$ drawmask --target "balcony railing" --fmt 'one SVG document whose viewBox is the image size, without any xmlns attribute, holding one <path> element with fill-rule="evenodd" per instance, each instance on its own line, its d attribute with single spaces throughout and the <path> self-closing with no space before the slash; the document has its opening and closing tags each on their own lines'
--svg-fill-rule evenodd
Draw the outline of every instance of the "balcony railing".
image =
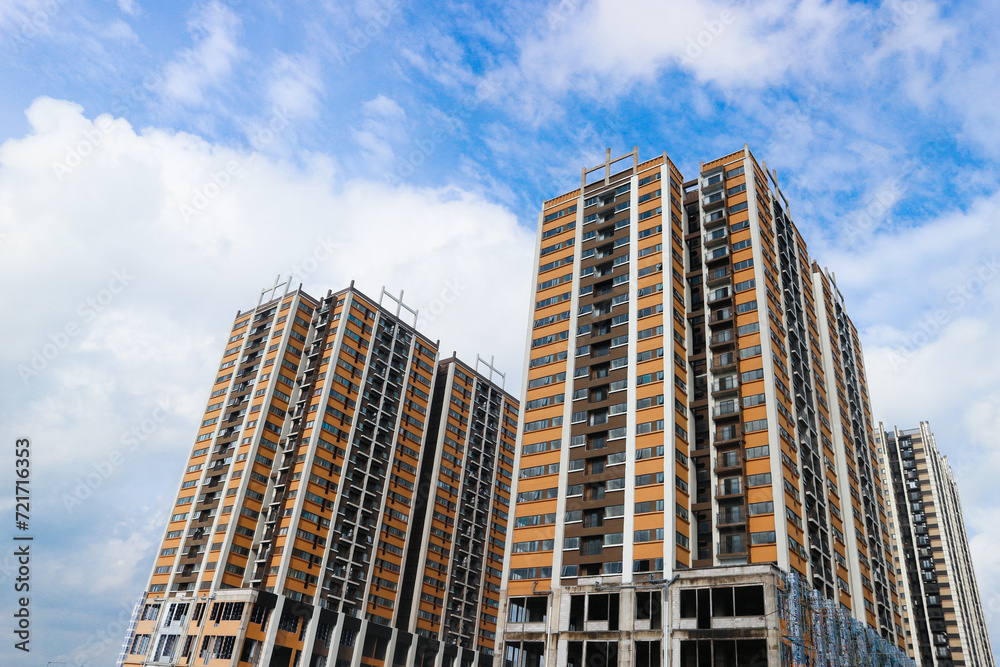
<svg viewBox="0 0 1000 667">
<path fill-rule="evenodd" d="M 738 507 L 725 508 L 717 514 L 717 526 L 729 525 L 742 524 L 746 522 L 746 514 L 744 511 L 742 506 L 737 506 Z"/>
<path fill-rule="evenodd" d="M 742 458 L 734 451 L 732 452 L 723 452 L 716 460 L 716 473 L 720 473 L 722 471 L 738 468 L 742 465 Z"/>
<path fill-rule="evenodd" d="M 720 428 L 716 430 L 714 440 L 716 445 L 737 441 L 742 435 L 742 428 L 738 425 L 733 425 Z"/>
<path fill-rule="evenodd" d="M 704 235 L 704 244 L 707 248 L 721 243 L 728 239 L 728 230 L 725 228 L 721 228 Z"/>
<path fill-rule="evenodd" d="M 728 258 L 730 254 L 730 250 L 729 246 L 722 246 L 709 250 L 707 250 L 705 254 L 705 261 L 706 263 Z"/>
<path fill-rule="evenodd" d="M 712 414 L 714 418 L 722 417 L 739 414 L 739 405 L 734 401 L 728 401 L 713 407 Z"/>
<path fill-rule="evenodd" d="M 716 489 L 716 497 L 718 498 L 737 495 L 742 495 L 743 491 L 742 483 L 740 479 L 735 479 L 733 482 L 725 484 L 718 485 Z"/>
<path fill-rule="evenodd" d="M 715 333 L 711 336 L 710 345 L 719 345 L 733 342 L 735 339 L 734 332 L 730 329 L 729 329 Z"/>
<path fill-rule="evenodd" d="M 735 353 L 731 352 L 725 352 L 727 353 L 718 354 L 713 356 L 711 362 L 711 370 L 715 371 L 734 366 L 737 360 Z"/>
<path fill-rule="evenodd" d="M 721 225 L 725 223 L 726 219 L 725 209 L 720 209 L 710 212 L 706 212 L 704 217 L 703 226 L 707 229 Z"/>
<path fill-rule="evenodd" d="M 710 286 L 729 279 L 732 273 L 731 267 L 725 266 L 707 272 L 705 279 L 706 284 Z"/>
<path fill-rule="evenodd" d="M 729 556 L 743 556 L 747 554 L 747 546 L 745 537 L 741 535 L 733 535 L 726 538 L 718 543 L 718 555 L 723 558 Z"/>
<path fill-rule="evenodd" d="M 712 382 L 712 393 L 715 394 L 734 391 L 738 389 L 738 382 L 735 375 L 727 377 Z"/>
<path fill-rule="evenodd" d="M 729 307 L 725 307 L 712 312 L 709 322 L 714 325 L 719 323 L 731 321 L 734 315 L 733 309 Z"/>
<path fill-rule="evenodd" d="M 732 292 L 728 286 L 720 288 L 708 293 L 707 300 L 709 304 L 732 297 Z"/>
</svg>

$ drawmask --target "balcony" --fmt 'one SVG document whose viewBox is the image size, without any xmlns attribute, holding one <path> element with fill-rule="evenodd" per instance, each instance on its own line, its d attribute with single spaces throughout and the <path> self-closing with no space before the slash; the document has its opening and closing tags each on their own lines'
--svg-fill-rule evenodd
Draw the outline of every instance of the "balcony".
<svg viewBox="0 0 1000 667">
<path fill-rule="evenodd" d="M 737 402 L 732 400 L 729 400 L 717 405 L 713 407 L 712 414 L 713 418 L 718 419 L 718 418 L 735 417 L 739 416 L 739 406 Z"/>
<path fill-rule="evenodd" d="M 733 352 L 726 352 L 724 353 L 712 355 L 710 367 L 713 372 L 717 372 L 725 370 L 731 370 L 735 368 L 737 361 L 737 355 Z"/>
<path fill-rule="evenodd" d="M 709 321 L 710 326 L 716 327 L 725 324 L 729 324 L 732 322 L 734 315 L 733 309 L 729 307 L 725 307 L 712 312 Z"/>
<path fill-rule="evenodd" d="M 742 429 L 740 425 L 729 425 L 716 430 L 714 438 L 714 445 L 719 446 L 738 443 L 742 436 Z"/>
<path fill-rule="evenodd" d="M 723 508 L 717 515 L 717 526 L 721 527 L 726 526 L 735 526 L 745 524 L 747 520 L 746 513 L 741 505 L 729 507 Z"/>
<path fill-rule="evenodd" d="M 735 341 L 735 336 L 732 329 L 728 329 L 713 334 L 710 339 L 710 347 L 714 348 L 724 346 L 731 346 Z"/>
<path fill-rule="evenodd" d="M 725 266 L 707 272 L 705 279 L 706 285 L 713 286 L 729 280 L 731 278 L 732 272 L 731 267 Z"/>
<path fill-rule="evenodd" d="M 736 376 L 732 375 L 727 377 L 721 378 L 712 383 L 712 396 L 714 397 L 734 393 L 738 391 L 739 385 Z"/>
<path fill-rule="evenodd" d="M 707 294 L 707 303 L 710 305 L 732 298 L 732 290 L 727 286 L 721 287 L 712 291 Z"/>
<path fill-rule="evenodd" d="M 747 555 L 747 543 L 744 535 L 729 535 L 719 542 L 717 546 L 717 554 L 720 559 L 746 557 Z"/>
<path fill-rule="evenodd" d="M 704 235 L 703 240 L 706 248 L 718 245 L 729 239 L 727 228 L 723 227 Z"/>
<path fill-rule="evenodd" d="M 728 245 L 726 246 L 722 246 L 706 251 L 704 260 L 706 265 L 711 263 L 729 259 L 730 255 L 730 249 Z"/>
<path fill-rule="evenodd" d="M 715 472 L 720 475 L 735 472 L 741 469 L 743 460 L 738 451 L 733 450 L 720 453 L 716 460 Z"/>
<path fill-rule="evenodd" d="M 706 230 L 718 227 L 718 226 L 726 224 L 726 216 L 725 209 L 721 209 L 705 213 L 703 221 L 703 225 Z"/>
<path fill-rule="evenodd" d="M 706 215 L 710 215 L 713 213 L 724 213 L 726 209 L 726 200 L 725 193 L 719 192 L 702 200 L 702 209 Z"/>
<path fill-rule="evenodd" d="M 729 477 L 731 478 L 720 479 L 720 482 L 716 488 L 716 499 L 722 499 L 737 496 L 742 496 L 744 491 L 741 477 Z"/>
</svg>

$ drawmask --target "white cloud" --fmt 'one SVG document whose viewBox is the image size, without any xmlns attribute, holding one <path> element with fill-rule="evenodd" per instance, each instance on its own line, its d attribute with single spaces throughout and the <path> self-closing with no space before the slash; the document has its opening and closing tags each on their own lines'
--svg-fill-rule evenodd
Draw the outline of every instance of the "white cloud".
<svg viewBox="0 0 1000 667">
<path fill-rule="evenodd" d="M 213 145 L 190 135 L 148 130 L 138 135 L 126 122 L 103 116 L 97 122 L 84 118 L 78 106 L 43 98 L 28 111 L 34 133 L 0 148 L 1 197 L 8 234 L 0 276 L 33 284 L 33 292 L 11 295 L 8 304 L 31 318 L 32 327 L 8 330 L 0 357 L 9 368 L 31 368 L 28 387 L 51 387 L 54 370 L 75 369 L 92 388 L 106 384 L 86 372 L 113 373 L 112 383 L 130 377 L 126 391 L 153 391 L 148 372 L 185 384 L 169 367 L 184 359 L 193 366 L 185 378 L 197 377 L 219 350 L 200 351 L 208 341 L 219 341 L 235 308 L 250 305 L 258 288 L 297 266 L 308 291 L 340 288 L 356 277 L 360 289 L 376 295 L 383 285 L 392 290 L 405 289 L 412 305 L 432 304 L 449 285 L 460 284 L 461 297 L 429 325 L 430 333 L 471 355 L 495 342 L 508 369 L 520 368 L 527 282 L 533 234 L 519 227 L 513 215 L 475 195 L 452 188 L 393 188 L 381 181 L 349 180 L 330 182 L 311 173 L 249 153 Z M 395 123 L 406 116 L 396 102 L 379 96 L 365 105 L 371 116 Z M 52 165 L 87 147 L 77 167 L 56 175 Z M 337 256 L 306 272 L 310 259 L 332 242 Z M 497 280 L 514 279 L 512 289 L 496 290 Z M 487 335 L 491 330 L 512 331 L 509 339 Z M 207 284 L 215 285 L 211 300 L 202 292 Z M 65 347 L 49 361 L 46 354 Z M 94 396 L 82 402 L 102 403 Z"/>
<path fill-rule="evenodd" d="M 323 86 L 320 63 L 315 59 L 300 55 L 281 54 L 273 65 L 268 75 L 268 96 L 272 106 L 285 110 L 292 118 L 315 118 L 319 110 L 319 98 L 323 91 Z"/>
<path fill-rule="evenodd" d="M 407 135 L 406 129 L 407 117 L 405 110 L 394 100 L 384 95 L 380 94 L 374 98 L 365 102 L 362 106 L 362 118 L 358 128 L 352 128 L 352 137 L 363 153 L 365 166 L 373 173 L 387 173 L 396 161 L 394 147 L 406 141 Z"/>
<path fill-rule="evenodd" d="M 863 12 L 841 2 L 773 0 L 743 4 L 715 1 L 696 3 L 647 0 L 578 2 L 566 1 L 550 4 L 536 30 L 522 37 L 516 60 L 492 71 L 484 78 L 496 85 L 492 99 L 521 105 L 520 112 L 535 119 L 555 113 L 553 99 L 570 91 L 604 99 L 624 92 L 640 81 L 651 81 L 669 68 L 680 66 L 699 80 L 728 88 L 757 88 L 780 80 L 790 71 L 827 70 L 834 65 L 827 58 Z M 811 45 L 807 52 L 795 47 L 806 41 Z"/>
<path fill-rule="evenodd" d="M 996 470 L 1000 468 L 1000 448 L 996 437 L 1000 424 L 1000 360 L 995 353 L 996 333 L 1000 327 L 1000 227 L 996 223 L 1000 193 L 968 204 L 967 209 L 947 212 L 917 228 L 882 231 L 850 249 L 817 246 L 812 254 L 834 269 L 850 315 L 861 331 L 874 418 L 890 427 L 916 428 L 920 421 L 929 421 L 940 451 L 948 457 L 958 483 L 983 605 L 993 605 L 992 619 L 987 619 L 995 633 L 1000 611 L 1000 565 L 994 528 L 996 508 Z"/>
<path fill-rule="evenodd" d="M 118 8 L 124 13 L 130 16 L 137 16 L 140 12 L 140 8 L 134 0 L 117 0 Z"/>
<path fill-rule="evenodd" d="M 195 46 L 182 50 L 164 69 L 161 91 L 168 100 L 185 105 L 201 105 L 206 90 L 223 84 L 229 78 L 235 62 L 244 55 L 238 41 L 242 21 L 233 11 L 217 0 L 213 0 L 200 8 L 187 25 L 194 38 Z"/>
<path fill-rule="evenodd" d="M 36 466 L 47 482 L 35 498 L 39 515 L 66 529 L 42 537 L 54 545 L 44 569 L 66 598 L 86 600 L 96 589 L 113 591 L 114 599 L 131 599 L 149 574 L 151 547 L 160 537 L 162 516 L 137 525 L 126 520 L 136 507 L 164 508 L 175 489 L 236 309 L 254 307 L 260 289 L 294 269 L 314 295 L 345 287 L 354 278 L 361 290 L 377 298 L 383 286 L 421 312 L 422 330 L 465 360 L 494 355 L 511 391 L 519 391 L 534 233 L 519 226 L 511 212 L 459 188 L 392 187 L 381 181 L 337 178 L 331 159 L 315 154 L 304 169 L 211 143 L 191 135 L 150 129 L 138 132 L 119 118 L 86 119 L 79 106 L 43 97 L 27 110 L 31 133 L 0 146 L 0 223 L 7 237 L 0 246 L 0 281 L 24 288 L 4 291 L 4 310 L 18 314 L 19 324 L 0 331 L 0 365 L 9 381 L 0 389 L 3 432 L 28 434 L 36 444 Z M 110 621 L 92 613 L 71 618 L 81 646 Z M 402 110 L 389 98 L 376 98 L 367 105 L 373 117 L 403 118 Z M 18 380 L 18 366 L 31 366 L 35 351 L 44 357 L 27 383 Z M 86 145 L 68 173 L 56 174 L 52 166 Z M 94 547 L 94 529 L 123 525 Z M 131 569 L 107 561 L 111 552 Z M 181 205 L 196 211 L 186 221 Z M 100 572 L 98 577 L 78 577 L 84 571 Z"/>
<path fill-rule="evenodd" d="M 119 19 L 115 19 L 103 31 L 103 36 L 117 42 L 137 44 L 141 41 L 139 37 L 127 23 Z"/>
</svg>

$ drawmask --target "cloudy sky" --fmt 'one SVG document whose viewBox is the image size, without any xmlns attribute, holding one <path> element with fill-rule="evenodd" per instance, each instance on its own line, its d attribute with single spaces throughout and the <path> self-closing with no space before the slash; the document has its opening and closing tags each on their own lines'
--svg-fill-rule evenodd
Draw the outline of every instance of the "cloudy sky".
<svg viewBox="0 0 1000 667">
<path fill-rule="evenodd" d="M 376 298 L 383 286 L 422 312 L 422 329 L 465 358 L 494 355 L 516 391 L 520 383 L 534 232 L 540 202 L 577 185 L 581 168 L 637 146 L 645 159 L 666 151 L 690 179 L 704 162 L 748 145 L 776 171 L 814 256 L 834 272 L 864 340 L 875 411 L 885 424 L 912 427 L 927 419 L 958 476 L 982 597 L 995 644 L 1000 643 L 1000 534 L 995 530 L 1000 462 L 1000 357 L 995 353 L 1000 323 L 1000 85 L 1000 22 L 993 2 L 762 0 L 751 2 L 602 1 L 413 3 L 403 0 L 155 2 L 140 0 L 0 0 L 0 300 L 5 318 L 0 330 L 0 427 L 11 471 L 15 437 L 32 440 L 32 654 L 15 653 L 10 642 L 11 557 L 0 555 L 4 665 L 114 664 L 128 614 L 145 581 L 232 319 L 281 274 L 319 295 L 350 282 Z M 13 530 L 12 478 L 0 498 L 8 541 Z"/>
</svg>

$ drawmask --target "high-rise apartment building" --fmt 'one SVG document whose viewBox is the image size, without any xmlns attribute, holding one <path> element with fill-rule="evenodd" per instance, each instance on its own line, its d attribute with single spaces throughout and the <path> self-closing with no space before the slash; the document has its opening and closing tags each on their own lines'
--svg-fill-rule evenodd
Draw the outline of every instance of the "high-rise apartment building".
<svg viewBox="0 0 1000 667">
<path fill-rule="evenodd" d="M 892 517 L 891 526 L 897 547 L 894 551 L 895 568 L 901 572 L 904 584 L 901 598 L 908 651 L 919 667 L 953 667 L 964 666 L 991 667 L 995 665 L 968 546 L 957 486 L 946 457 L 940 454 L 928 423 L 922 421 L 918 429 L 887 430 L 880 424 L 876 438 L 884 482 L 891 490 Z"/>
<path fill-rule="evenodd" d="M 352 287 L 317 299 L 286 283 L 264 291 L 255 309 L 237 314 L 149 581 L 118 664 L 298 667 L 340 667 L 364 665 L 478 665 L 492 663 L 509 505 L 518 404 L 496 380 L 492 365 L 439 358 L 438 344 L 414 330 L 415 313 L 385 293 L 375 302 Z"/>
<path fill-rule="evenodd" d="M 701 165 L 697 178 L 687 182 L 665 154 L 641 163 L 637 151 L 583 171 L 580 188 L 546 201 L 539 218 L 536 265 L 516 461 L 515 510 L 506 565 L 502 665 L 656 665 L 748 664 L 763 657 L 767 624 L 732 622 L 734 612 L 761 616 L 779 577 L 770 574 L 771 593 L 743 590 L 739 567 L 768 563 L 808 584 L 892 651 L 905 642 L 860 343 L 833 278 L 811 259 L 774 177 L 745 149 Z M 664 592 L 683 570 L 716 567 L 727 587 L 695 607 Z M 791 618 L 781 617 L 781 651 L 768 654 L 768 664 L 814 650 Z M 669 632 L 688 612 L 707 618 L 683 636 Z M 685 577 L 677 585 L 703 583 L 710 570 Z M 732 627 L 750 627 L 743 643 L 733 643 Z"/>
</svg>

